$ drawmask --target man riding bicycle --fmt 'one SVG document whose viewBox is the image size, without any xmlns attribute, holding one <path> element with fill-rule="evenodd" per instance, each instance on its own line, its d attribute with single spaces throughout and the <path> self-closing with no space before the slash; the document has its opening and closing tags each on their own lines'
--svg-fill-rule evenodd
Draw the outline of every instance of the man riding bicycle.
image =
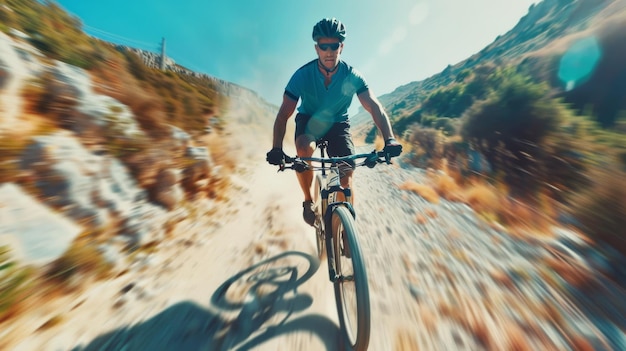
<svg viewBox="0 0 626 351">
<path fill-rule="evenodd" d="M 267 154 L 267 161 L 272 165 L 283 165 L 286 156 L 282 149 L 283 140 L 285 135 L 287 121 L 295 111 L 298 101 L 302 100 L 296 116 L 295 146 L 298 157 L 311 157 L 315 151 L 316 141 L 325 139 L 328 143 L 327 150 L 328 155 L 334 157 L 348 156 L 355 153 L 348 118 L 348 109 L 355 93 L 364 108 L 369 112 L 385 141 L 384 151 L 392 157 L 400 155 L 403 147 L 395 140 L 390 122 L 381 104 L 371 92 L 363 76 L 357 70 L 340 59 L 346 35 L 344 24 L 335 18 L 324 18 L 314 26 L 312 36 L 318 58 L 299 68 L 292 76 L 285 89 L 282 103 L 276 117 L 273 130 L 273 147 Z M 315 219 L 311 190 L 313 179 L 313 171 L 309 170 L 297 174 L 298 180 L 304 194 L 303 215 L 305 222 L 313 227 Z M 351 187 L 353 166 L 343 169 L 341 183 L 342 187 Z"/>
</svg>

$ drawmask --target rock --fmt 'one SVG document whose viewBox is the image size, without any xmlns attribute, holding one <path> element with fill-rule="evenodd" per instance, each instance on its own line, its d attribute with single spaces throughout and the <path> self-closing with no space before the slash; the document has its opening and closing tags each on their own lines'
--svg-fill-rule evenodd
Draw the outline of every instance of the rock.
<svg viewBox="0 0 626 351">
<path fill-rule="evenodd" d="M 40 191 L 45 203 L 62 211 L 69 217 L 93 228 L 113 227 L 129 238 L 128 244 L 132 246 L 141 245 L 163 237 L 164 233 L 163 227 L 167 219 L 165 212 L 147 201 L 146 191 L 138 187 L 125 165 L 119 160 L 106 155 L 97 155 L 88 151 L 67 130 L 55 134 L 34 137 L 32 144 L 26 147 L 20 160 L 20 167 L 33 173 L 35 187 Z M 171 177 L 166 179 L 171 182 Z"/>
<path fill-rule="evenodd" d="M 129 248 L 135 249 L 151 243 L 163 240 L 165 237 L 165 224 L 167 217 L 164 210 L 152 205 L 147 204 L 143 204 L 143 206 L 137 205 L 132 208 L 126 215 L 120 233 L 129 238 Z"/>
<path fill-rule="evenodd" d="M 175 147 L 176 151 L 184 152 L 190 145 L 189 144 L 191 140 L 191 136 L 188 133 L 181 129 L 175 126 L 170 126 L 172 131 L 172 137 L 174 140 Z"/>
<path fill-rule="evenodd" d="M 112 266 L 114 271 L 117 273 L 121 272 L 125 268 L 122 266 L 123 262 L 123 257 L 119 249 L 112 243 L 106 243 L 98 246 L 97 249 L 102 256 L 105 261 Z"/>
<path fill-rule="evenodd" d="M 54 79 L 49 88 L 54 96 L 76 101 L 77 103 L 74 110 L 63 111 L 64 126 L 74 131 L 84 138 L 94 138 L 101 139 L 103 134 L 111 133 L 133 138 L 144 135 L 137 123 L 134 116 L 128 107 L 111 97 L 93 92 L 91 79 L 86 70 L 58 61 L 50 68 Z"/>
<path fill-rule="evenodd" d="M 210 179 L 214 176 L 213 171 L 213 162 L 208 150 L 206 147 L 187 147 L 186 156 L 194 161 L 183 170 L 183 185 L 187 191 L 192 193 L 200 190 L 204 190 L 204 186 L 198 182 Z"/>
<path fill-rule="evenodd" d="M 0 133 L 5 127 L 11 128 L 20 112 L 20 104 L 18 98 L 21 94 L 24 79 L 38 74 L 41 70 L 41 66 L 37 62 L 35 55 L 41 56 L 41 53 L 31 46 L 22 42 L 13 39 L 0 31 L 0 93 Z"/>
<path fill-rule="evenodd" d="M 135 179 L 142 188 L 147 189 L 151 188 L 156 181 L 156 177 L 160 170 L 169 166 L 169 160 L 164 153 L 157 150 L 145 150 L 131 155 L 125 158 L 125 163 L 129 168 Z"/>
<path fill-rule="evenodd" d="M 180 177 L 176 171 L 172 169 L 162 169 L 158 174 L 156 178 L 156 182 L 153 190 L 155 202 L 163 206 L 170 211 L 176 208 L 184 199 L 184 194 L 182 189 L 179 185 Z"/>
<path fill-rule="evenodd" d="M 46 264 L 61 256 L 69 247 L 75 238 L 82 232 L 82 228 L 34 199 L 15 184 L 9 183 L 0 186 L 0 242 L 4 244 L 8 243 L 17 259 L 27 263 Z"/>
</svg>

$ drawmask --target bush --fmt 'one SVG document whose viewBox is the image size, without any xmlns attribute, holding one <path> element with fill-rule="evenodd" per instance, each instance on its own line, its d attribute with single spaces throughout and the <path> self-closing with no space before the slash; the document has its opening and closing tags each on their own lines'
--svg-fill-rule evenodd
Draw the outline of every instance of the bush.
<svg viewBox="0 0 626 351">
<path fill-rule="evenodd" d="M 1 322 L 16 312 L 16 304 L 26 298 L 30 294 L 29 290 L 34 276 L 33 268 L 19 267 L 10 257 L 10 253 L 8 248 L 4 246 L 0 246 L 0 322 Z"/>
<path fill-rule="evenodd" d="M 626 172 L 613 168 L 606 169 L 596 170 L 592 176 L 594 183 L 588 190 L 576 195 L 572 202 L 575 205 L 572 211 L 574 216 L 581 224 L 587 234 L 592 238 L 604 243 L 617 250 L 622 254 L 626 256 L 626 238 L 624 235 L 624 228 L 626 228 L 626 207 L 623 200 L 626 199 Z"/>
<path fill-rule="evenodd" d="M 101 253 L 97 249 L 94 243 L 86 238 L 86 234 L 82 234 L 83 237 L 77 239 L 63 255 L 50 264 L 44 275 L 48 278 L 60 282 L 65 283 L 74 276 L 81 273 L 94 273 L 99 278 L 106 278 L 110 273 L 112 268 L 112 264 L 106 261 Z"/>
<path fill-rule="evenodd" d="M 425 112 L 431 113 L 437 116 L 442 116 L 459 117 L 473 102 L 474 98 L 465 92 L 465 85 L 458 83 L 451 86 L 452 87 L 440 89 L 432 93 L 423 103 L 422 108 Z"/>
<path fill-rule="evenodd" d="M 516 192 L 529 195 L 528 191 L 536 191 L 544 183 L 552 183 L 549 173 L 555 150 L 550 149 L 548 141 L 551 137 L 558 139 L 557 134 L 561 122 L 568 112 L 558 101 L 547 98 L 547 86 L 533 83 L 528 78 L 518 75 L 514 75 L 504 82 L 500 88 L 485 101 L 475 104 L 464 117 L 462 136 L 487 158 L 494 171 L 504 174 L 504 181 Z"/>
<path fill-rule="evenodd" d="M 439 131 L 435 129 L 416 126 L 407 134 L 407 140 L 413 147 L 415 151 L 411 162 L 415 165 L 421 167 L 437 167 L 437 166 L 443 157 L 444 153 L 445 136 Z"/>
<path fill-rule="evenodd" d="M 433 124 L 433 127 L 438 130 L 441 130 L 444 135 L 448 136 L 455 135 L 456 133 L 456 128 L 452 119 L 450 118 L 445 117 L 441 117 L 436 119 Z"/>
<path fill-rule="evenodd" d="M 55 122 L 55 124 L 60 126 L 62 117 L 67 113 L 74 110 L 78 102 L 75 98 L 74 94 L 71 90 L 72 88 L 60 82 L 54 78 L 53 74 L 49 72 L 45 72 L 41 77 L 35 79 L 28 84 L 22 92 L 30 105 L 31 110 L 38 113 Z"/>
</svg>

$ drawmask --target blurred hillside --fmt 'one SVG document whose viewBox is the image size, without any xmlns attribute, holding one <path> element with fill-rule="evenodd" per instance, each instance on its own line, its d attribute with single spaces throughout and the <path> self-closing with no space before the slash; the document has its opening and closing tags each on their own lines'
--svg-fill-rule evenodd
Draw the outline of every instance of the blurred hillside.
<svg viewBox="0 0 626 351">
<path fill-rule="evenodd" d="M 446 175 L 435 184 L 452 199 L 460 200 L 449 192 L 462 186 L 473 190 L 485 184 L 497 193 L 499 213 L 488 215 L 501 223 L 519 222 L 531 227 L 544 220 L 576 226 L 601 245 L 626 253 L 626 241 L 622 233 L 626 222 L 626 89 L 626 0 L 545 0 L 532 6 L 516 26 L 476 54 L 424 80 L 407 84 L 380 98 L 390 116 L 395 133 L 404 139 L 406 164 L 435 169 Z M 361 112 L 353 118 L 356 135 L 372 143 L 378 135 L 367 113 Z M 526 211 L 520 203 L 533 209 L 532 219 L 523 219 Z M 470 197 L 460 201 L 476 202 Z"/>
<path fill-rule="evenodd" d="M 476 54 L 424 80 L 407 84 L 380 98 L 395 123 L 396 130 L 401 134 L 412 124 L 420 122 L 420 117 L 423 113 L 455 118 L 460 116 L 477 100 L 484 98 L 484 91 L 480 91 L 481 82 L 472 79 L 473 75 L 489 75 L 499 68 L 514 67 L 517 72 L 528 75 L 536 82 L 544 82 L 548 84 L 551 96 L 560 97 L 579 113 L 585 112 L 606 127 L 614 127 L 626 108 L 626 88 L 623 84 L 626 71 L 624 63 L 626 56 L 622 44 L 625 40 L 626 1 L 621 0 L 545 0 L 530 7 L 527 15 L 520 19 L 516 26 Z M 462 83 L 466 84 L 465 94 L 452 94 L 440 102 L 449 105 L 449 110 L 433 111 L 424 108 L 424 104 L 434 92 L 458 89 Z M 358 125 L 368 121 L 366 113 L 361 112 L 354 119 Z M 371 133 L 371 125 L 364 131 Z"/>
<path fill-rule="evenodd" d="M 72 286 L 84 279 L 107 277 L 128 266 L 138 252 L 149 250 L 183 224 L 211 213 L 227 198 L 233 171 L 242 158 L 258 156 L 241 147 L 241 140 L 271 142 L 260 137 L 270 130 L 276 110 L 251 90 L 204 74 L 191 71 L 169 60 L 161 71 L 157 54 L 101 41 L 84 34 L 80 20 L 69 15 L 54 2 L 30 0 L 0 0 L 0 323 L 20 311 L 22 303 L 55 286 Z"/>
</svg>

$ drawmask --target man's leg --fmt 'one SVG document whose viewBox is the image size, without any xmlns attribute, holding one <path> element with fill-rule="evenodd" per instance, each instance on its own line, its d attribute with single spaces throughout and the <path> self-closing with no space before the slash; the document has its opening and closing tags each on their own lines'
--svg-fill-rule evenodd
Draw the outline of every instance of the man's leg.
<svg viewBox="0 0 626 351">
<path fill-rule="evenodd" d="M 296 143 L 296 148 L 297 156 L 302 157 L 311 157 L 315 150 L 315 141 L 310 138 L 307 134 L 302 134 L 296 138 L 295 145 Z M 299 182 L 303 192 L 305 201 L 312 201 L 311 188 L 313 180 L 313 170 L 308 170 L 301 173 L 300 172 L 296 172 Z"/>
<path fill-rule="evenodd" d="M 298 179 L 304 195 L 303 210 L 303 218 L 307 224 L 313 226 L 315 219 L 314 207 L 312 199 L 311 190 L 314 174 L 312 170 L 308 170 L 303 172 L 296 172 Z M 313 155 L 315 148 L 315 141 L 310 139 L 312 138 L 306 134 L 302 134 L 297 137 L 295 142 L 296 146 L 297 154 L 300 157 L 310 157 Z"/>
<path fill-rule="evenodd" d="M 354 170 L 350 169 L 348 170 L 344 170 L 344 175 L 340 180 L 341 186 L 344 188 L 350 188 L 351 190 L 352 202 L 354 205 L 355 194 L 354 189 L 352 186 L 353 171 Z M 341 201 L 345 201 L 345 198 L 342 193 L 339 193 L 339 197 L 338 200 Z"/>
<path fill-rule="evenodd" d="M 340 122 L 333 126 L 327 135 L 327 138 L 329 142 L 328 153 L 331 156 L 335 156 L 339 157 L 351 155 L 355 153 L 355 148 L 351 136 L 349 123 L 345 122 Z M 342 187 L 352 189 L 352 203 L 354 203 L 354 190 L 352 186 L 354 164 L 353 162 L 349 165 L 340 165 L 340 171 L 342 175 L 340 182 Z M 338 197 L 338 201 L 345 201 L 343 194 L 339 192 Z"/>
</svg>

